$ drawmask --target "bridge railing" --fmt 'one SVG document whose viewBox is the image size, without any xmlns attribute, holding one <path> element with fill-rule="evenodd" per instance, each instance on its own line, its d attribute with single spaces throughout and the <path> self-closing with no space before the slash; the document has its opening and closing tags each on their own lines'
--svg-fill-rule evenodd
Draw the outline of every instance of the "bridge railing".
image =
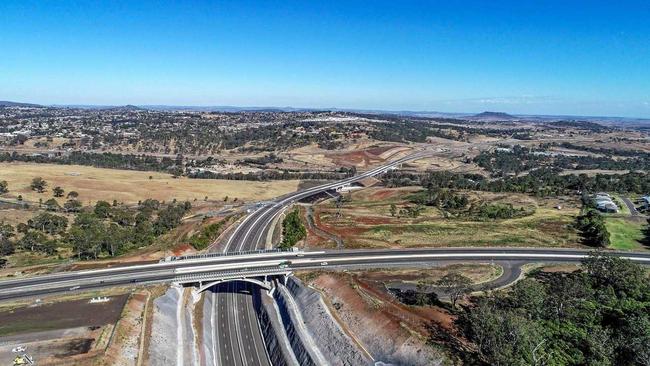
<svg viewBox="0 0 650 366">
<path fill-rule="evenodd" d="M 278 253 L 289 253 L 297 251 L 297 249 L 281 249 L 277 248 L 275 249 L 253 250 L 246 251 L 228 252 L 223 253 L 221 252 L 199 254 L 180 256 L 168 256 L 162 261 L 167 262 L 171 262 L 183 260 L 201 259 L 210 258 L 220 257 L 235 256 L 255 254 Z"/>
<path fill-rule="evenodd" d="M 189 283 L 210 280 L 222 280 L 238 278 L 242 278 L 259 277 L 267 275 L 279 275 L 292 272 L 291 268 L 266 267 L 268 268 L 262 268 L 255 270 L 249 270 L 241 269 L 243 270 L 220 271 L 192 274 L 185 274 L 176 276 L 173 281 L 177 283 Z"/>
</svg>

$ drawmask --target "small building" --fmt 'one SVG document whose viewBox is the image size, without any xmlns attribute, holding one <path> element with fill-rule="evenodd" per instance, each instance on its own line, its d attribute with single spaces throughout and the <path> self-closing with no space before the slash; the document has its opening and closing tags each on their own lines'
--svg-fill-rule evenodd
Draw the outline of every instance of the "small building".
<svg viewBox="0 0 650 366">
<path fill-rule="evenodd" d="M 618 213 L 619 209 L 618 205 L 613 201 L 609 194 L 602 192 L 598 192 L 593 199 L 593 201 L 597 209 L 602 212 L 613 213 Z"/>
<path fill-rule="evenodd" d="M 618 213 L 619 209 L 617 205 L 611 202 L 610 203 L 606 203 L 598 204 L 596 208 L 600 211 L 602 212 L 613 213 Z"/>
<path fill-rule="evenodd" d="M 645 208 L 650 208 L 650 196 L 645 196 L 641 198 L 641 201 Z"/>
</svg>

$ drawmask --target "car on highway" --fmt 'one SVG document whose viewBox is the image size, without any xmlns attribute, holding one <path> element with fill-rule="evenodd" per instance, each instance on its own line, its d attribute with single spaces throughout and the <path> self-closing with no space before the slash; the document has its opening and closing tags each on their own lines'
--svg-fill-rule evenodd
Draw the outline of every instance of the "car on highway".
<svg viewBox="0 0 650 366">
<path fill-rule="evenodd" d="M 320 263 L 321 266 L 325 266 L 328 265 L 328 262 L 324 262 L 326 261 Z"/>
<path fill-rule="evenodd" d="M 81 287 L 77 285 L 77 286 L 70 287 L 69 290 L 72 291 L 76 290 L 80 288 Z"/>
</svg>

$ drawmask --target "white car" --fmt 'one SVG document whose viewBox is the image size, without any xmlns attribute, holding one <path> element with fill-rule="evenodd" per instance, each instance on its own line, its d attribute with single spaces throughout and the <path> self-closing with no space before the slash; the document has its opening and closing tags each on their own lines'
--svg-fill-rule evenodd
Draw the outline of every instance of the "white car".
<svg viewBox="0 0 650 366">
<path fill-rule="evenodd" d="M 76 290 L 80 288 L 80 286 L 74 286 L 68 289 L 71 291 L 72 291 Z"/>
<path fill-rule="evenodd" d="M 23 346 L 18 346 L 12 349 L 13 354 L 14 353 L 21 353 L 26 351 L 25 347 Z"/>
<path fill-rule="evenodd" d="M 325 266 L 328 265 L 328 262 L 321 262 L 320 264 L 321 266 Z"/>
</svg>

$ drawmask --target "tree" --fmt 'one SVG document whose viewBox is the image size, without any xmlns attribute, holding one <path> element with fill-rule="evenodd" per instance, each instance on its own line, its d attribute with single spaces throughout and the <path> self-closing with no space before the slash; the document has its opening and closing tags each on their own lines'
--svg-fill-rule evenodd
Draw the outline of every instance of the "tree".
<svg viewBox="0 0 650 366">
<path fill-rule="evenodd" d="M 30 220 L 30 227 L 34 229 L 39 230 L 47 234 L 52 235 L 60 235 L 66 232 L 68 223 L 68 219 L 65 217 L 52 214 L 48 213 L 42 213 Z"/>
<path fill-rule="evenodd" d="M 13 243 L 13 242 L 6 238 L 0 238 L 0 256 L 7 256 L 13 254 L 15 251 L 15 247 Z"/>
<path fill-rule="evenodd" d="M 0 239 L 8 239 L 14 236 L 14 228 L 9 224 L 4 223 L 4 221 L 0 223 Z"/>
<path fill-rule="evenodd" d="M 8 188 L 8 184 L 6 180 L 2 180 L 1 182 L 0 180 L 0 194 L 3 194 L 9 192 Z"/>
<path fill-rule="evenodd" d="M 57 201 L 53 198 L 51 198 L 44 202 L 47 211 L 57 211 L 61 209 L 61 207 Z"/>
<path fill-rule="evenodd" d="M 59 186 L 57 186 L 53 188 L 53 193 L 54 197 L 63 197 L 64 195 L 64 190 Z"/>
<path fill-rule="evenodd" d="M 395 204 L 391 204 L 390 207 L 390 215 L 393 217 L 395 217 L 397 213 L 397 208 Z"/>
<path fill-rule="evenodd" d="M 16 231 L 20 233 L 25 234 L 29 231 L 30 228 L 29 225 L 28 225 L 24 223 L 18 223 L 16 227 Z"/>
<path fill-rule="evenodd" d="M 71 199 L 64 203 L 64 208 L 66 212 L 77 212 L 81 209 L 82 205 L 82 204 L 79 200 Z"/>
<path fill-rule="evenodd" d="M 449 296 L 452 303 L 452 307 L 456 309 L 456 304 L 459 299 L 463 296 L 467 294 L 471 291 L 470 287 L 472 283 L 470 279 L 463 275 L 457 272 L 450 272 L 441 278 L 436 282 L 437 286 L 442 287 Z"/>
<path fill-rule="evenodd" d="M 45 190 L 47 186 L 47 182 L 40 177 L 37 177 L 33 178 L 31 183 L 30 186 L 31 189 L 38 192 L 39 193 L 43 193 Z"/>
<path fill-rule="evenodd" d="M 74 199 L 78 198 L 79 194 L 78 192 L 74 191 L 70 191 L 67 196 L 68 199 Z"/>
<path fill-rule="evenodd" d="M 111 206 L 108 202 L 99 200 L 101 201 L 96 202 L 94 209 L 94 214 L 99 218 L 100 218 L 104 219 L 109 217 L 111 213 Z"/>
<path fill-rule="evenodd" d="M 48 240 L 46 236 L 42 233 L 37 231 L 29 231 L 18 241 L 18 245 L 21 249 L 31 251 L 33 252 L 36 251 L 42 252 L 46 254 L 53 254 L 56 250 L 56 242 Z"/>
<path fill-rule="evenodd" d="M 603 216 L 597 211 L 593 209 L 589 209 L 583 214 L 577 217 L 576 227 L 580 230 L 584 243 L 591 246 L 604 248 L 610 244 L 610 235 L 606 227 Z"/>
</svg>

